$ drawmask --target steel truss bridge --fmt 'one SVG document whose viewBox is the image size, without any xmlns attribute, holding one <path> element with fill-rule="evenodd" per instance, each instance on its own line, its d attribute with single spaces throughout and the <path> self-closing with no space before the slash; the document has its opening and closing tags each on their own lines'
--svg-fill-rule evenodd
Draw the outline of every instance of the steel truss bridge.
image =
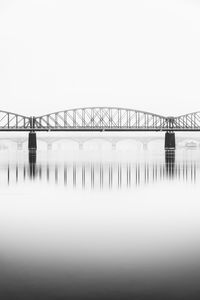
<svg viewBox="0 0 200 300">
<path fill-rule="evenodd" d="M 138 110 L 114 107 L 87 107 L 83 108 L 78 108 L 55 112 L 40 116 L 26 116 L 4 111 L 0 111 L 0 131 L 29 131 L 29 149 L 37 149 L 36 140 L 36 132 L 41 131 L 117 131 L 162 131 L 166 132 L 165 137 L 165 148 L 175 148 L 175 131 L 200 131 L 200 112 L 196 112 L 175 117 L 169 116 L 168 117 L 143 111 Z"/>
</svg>

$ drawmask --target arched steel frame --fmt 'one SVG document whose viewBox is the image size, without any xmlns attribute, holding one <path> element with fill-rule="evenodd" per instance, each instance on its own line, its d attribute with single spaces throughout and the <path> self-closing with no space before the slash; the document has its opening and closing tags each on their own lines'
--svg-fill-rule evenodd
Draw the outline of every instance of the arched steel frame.
<svg viewBox="0 0 200 300">
<path fill-rule="evenodd" d="M 7 131 L 12 130 L 10 131 L 25 130 L 30 130 L 30 118 L 22 115 L 0 110 L 0 130 L 3 131 Z"/>
<path fill-rule="evenodd" d="M 191 113 L 179 116 L 173 119 L 175 120 L 174 127 L 180 130 L 182 129 L 194 131 L 196 130 L 200 130 L 200 112 L 195 112 Z"/>
<path fill-rule="evenodd" d="M 84 108 L 78 108 L 55 112 L 37 117 L 31 117 L 0 110 L 0 131 L 200 131 L 200 112 L 196 112 L 176 117 L 168 117 L 148 112 L 131 109 L 112 107 L 86 107 Z"/>
<path fill-rule="evenodd" d="M 145 130 L 158 130 L 156 131 L 166 129 L 170 126 L 170 122 L 163 116 L 158 115 L 142 111 L 130 109 L 111 107 L 87 107 L 85 108 L 79 108 L 56 112 L 38 117 L 35 118 L 35 128 L 38 129 L 56 130 L 93 131 L 114 131 Z"/>
</svg>

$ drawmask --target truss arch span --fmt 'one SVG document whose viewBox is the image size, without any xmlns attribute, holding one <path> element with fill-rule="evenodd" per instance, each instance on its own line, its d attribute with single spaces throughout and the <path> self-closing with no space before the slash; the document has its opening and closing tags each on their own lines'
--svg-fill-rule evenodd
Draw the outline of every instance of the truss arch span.
<svg viewBox="0 0 200 300">
<path fill-rule="evenodd" d="M 177 116 L 179 117 L 174 118 L 174 127 L 181 130 L 181 129 L 192 130 L 198 130 L 200 127 L 200 111 L 196 111 L 198 112 L 194 112 L 183 115 Z"/>
<path fill-rule="evenodd" d="M 3 130 L 9 130 L 25 129 L 30 127 L 30 118 L 26 116 L 10 112 L 6 111 L 0 110 L 0 129 Z"/>
<path fill-rule="evenodd" d="M 125 130 L 129 129 L 136 130 L 157 130 L 162 129 L 168 125 L 164 116 L 159 115 L 143 111 L 136 110 L 132 109 L 121 108 L 115 107 L 86 107 L 84 108 L 78 108 L 55 112 L 46 115 L 40 116 L 35 118 L 35 127 L 42 128 L 46 128 L 50 130 L 68 129 L 81 130 L 118 130 L 116 129 Z"/>
</svg>

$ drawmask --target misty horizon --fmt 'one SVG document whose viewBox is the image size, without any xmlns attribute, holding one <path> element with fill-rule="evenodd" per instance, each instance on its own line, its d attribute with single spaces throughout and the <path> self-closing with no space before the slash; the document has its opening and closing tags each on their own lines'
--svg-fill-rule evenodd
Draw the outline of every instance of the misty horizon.
<svg viewBox="0 0 200 300">
<path fill-rule="evenodd" d="M 100 1 L 56 1 L 52 0 L 32 1 L 6 1 L 2 0 L 0 4 L 0 88 L 1 109 L 29 115 L 36 111 L 38 115 L 69 108 L 88 106 L 110 106 L 129 107 L 164 115 L 180 115 L 199 110 L 200 106 L 199 70 L 200 66 L 200 43 L 197 37 L 200 33 L 200 6 L 197 1 L 178 0 L 160 1 L 156 0 L 148 1 Z"/>
</svg>

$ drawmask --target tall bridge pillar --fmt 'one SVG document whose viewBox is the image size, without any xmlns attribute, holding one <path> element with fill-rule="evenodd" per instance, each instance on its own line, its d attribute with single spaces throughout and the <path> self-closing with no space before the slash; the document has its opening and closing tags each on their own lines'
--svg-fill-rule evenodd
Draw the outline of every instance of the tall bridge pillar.
<svg viewBox="0 0 200 300">
<path fill-rule="evenodd" d="M 36 132 L 29 132 L 28 148 L 30 150 L 37 150 L 37 143 Z"/>
<path fill-rule="evenodd" d="M 31 131 L 29 132 L 28 147 L 29 150 L 33 150 L 33 151 L 37 150 L 37 143 L 36 132 L 34 131 L 35 127 L 35 117 L 30 117 L 30 125 Z"/>
<path fill-rule="evenodd" d="M 165 135 L 165 149 L 167 150 L 174 149 L 176 148 L 175 137 L 175 133 L 173 132 L 166 132 Z"/>
</svg>

